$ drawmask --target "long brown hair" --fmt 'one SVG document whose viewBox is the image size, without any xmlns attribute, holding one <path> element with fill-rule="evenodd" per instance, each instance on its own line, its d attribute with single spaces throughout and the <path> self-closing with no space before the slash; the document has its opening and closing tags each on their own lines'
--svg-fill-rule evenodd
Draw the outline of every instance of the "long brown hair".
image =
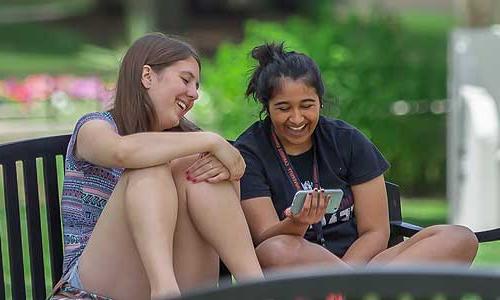
<svg viewBox="0 0 500 300">
<path fill-rule="evenodd" d="M 135 41 L 128 50 L 123 59 L 119 71 L 114 106 L 110 111 L 116 123 L 118 130 L 121 135 L 126 135 L 134 133 L 150 131 L 155 131 L 159 129 L 159 123 L 157 114 L 153 104 L 146 90 L 141 82 L 142 73 L 144 65 L 149 65 L 156 73 L 178 61 L 187 59 L 192 56 L 198 63 L 199 67 L 201 71 L 201 65 L 199 56 L 192 46 L 185 42 L 175 38 L 169 37 L 161 33 L 152 33 L 144 36 Z M 192 131 L 198 129 L 194 124 L 183 118 L 180 123 L 178 130 L 183 131 Z"/>
</svg>

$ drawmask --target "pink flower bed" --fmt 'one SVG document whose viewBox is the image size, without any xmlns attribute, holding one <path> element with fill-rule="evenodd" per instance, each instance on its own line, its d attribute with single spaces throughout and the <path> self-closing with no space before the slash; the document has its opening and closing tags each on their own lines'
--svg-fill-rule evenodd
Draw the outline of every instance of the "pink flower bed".
<svg viewBox="0 0 500 300">
<path fill-rule="evenodd" d="M 70 98 L 74 100 L 93 100 L 98 101 L 105 105 L 112 101 L 114 91 L 114 87 L 104 82 L 99 78 L 95 76 L 82 77 L 71 75 L 65 75 L 53 76 L 45 74 L 30 75 L 23 79 L 16 79 L 12 78 L 4 80 L 0 80 L 0 99 L 2 98 L 27 105 L 39 101 L 45 101 L 51 99 L 52 95 L 57 92 L 64 92 Z"/>
</svg>

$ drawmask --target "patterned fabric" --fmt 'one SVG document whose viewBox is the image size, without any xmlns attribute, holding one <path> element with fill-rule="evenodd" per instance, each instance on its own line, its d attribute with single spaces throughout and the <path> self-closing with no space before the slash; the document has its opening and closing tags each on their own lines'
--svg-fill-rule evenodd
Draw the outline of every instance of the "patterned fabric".
<svg viewBox="0 0 500 300">
<path fill-rule="evenodd" d="M 56 300 L 71 299 L 94 300 L 113 300 L 110 298 L 102 296 L 92 293 L 70 286 L 66 279 L 63 277 L 56 285 L 54 288 L 51 296 L 49 296 L 48 300 Z"/>
<path fill-rule="evenodd" d="M 68 146 L 65 164 L 65 173 L 62 196 L 62 209 L 64 244 L 64 251 L 63 274 L 65 274 L 71 265 L 82 253 L 89 239 L 97 221 L 118 181 L 124 170 L 121 168 L 109 168 L 101 167 L 79 159 L 75 156 L 74 149 L 78 132 L 82 125 L 91 120 L 103 120 L 112 125 L 117 133 L 117 127 L 112 117 L 109 112 L 97 112 L 85 115 L 78 121 L 76 125 Z"/>
</svg>

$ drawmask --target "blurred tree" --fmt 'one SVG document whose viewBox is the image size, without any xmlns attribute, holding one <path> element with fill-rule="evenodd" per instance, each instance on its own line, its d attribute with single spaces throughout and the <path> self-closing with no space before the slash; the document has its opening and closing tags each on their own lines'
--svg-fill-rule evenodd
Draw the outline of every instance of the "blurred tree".
<svg viewBox="0 0 500 300">
<path fill-rule="evenodd" d="M 34 0 L 4 0 L 0 2 L 0 24 L 23 23 L 27 22 L 40 21 L 56 20 L 68 17 L 82 14 L 91 10 L 96 6 L 96 0 L 74 0 L 70 1 L 58 0 L 42 0 L 38 1 Z"/>
<path fill-rule="evenodd" d="M 361 129 L 377 145 L 392 164 L 389 177 L 399 183 L 407 193 L 420 195 L 432 193 L 444 195 L 445 149 L 445 115 L 431 113 L 431 104 L 446 97 L 446 63 L 447 31 L 440 24 L 424 18 L 403 27 L 403 20 L 390 15 L 374 15 L 362 18 L 352 16 L 345 18 L 333 18 L 326 13 L 314 19 L 292 18 L 283 23 L 249 21 L 245 25 L 245 39 L 239 44 L 224 43 L 220 46 L 213 60 L 204 62 L 202 86 L 204 92 L 194 111 L 197 122 L 203 127 L 221 132 L 228 138 L 234 139 L 241 131 L 258 118 L 259 106 L 252 102 L 245 104 L 244 92 L 251 67 L 256 63 L 248 57 L 252 48 L 264 42 L 284 40 L 290 49 L 307 53 L 315 59 L 322 72 L 330 102 L 325 109 L 324 114 L 344 119 Z M 402 115 L 395 115 L 391 111 L 395 102 L 400 100 L 409 109 Z"/>
<path fill-rule="evenodd" d="M 130 0 L 125 0 L 126 8 L 126 13 L 127 27 L 130 43 L 146 33 L 151 31 L 155 26 L 156 19 L 155 16 L 156 9 L 154 0 L 144 0 L 140 1 Z"/>
</svg>

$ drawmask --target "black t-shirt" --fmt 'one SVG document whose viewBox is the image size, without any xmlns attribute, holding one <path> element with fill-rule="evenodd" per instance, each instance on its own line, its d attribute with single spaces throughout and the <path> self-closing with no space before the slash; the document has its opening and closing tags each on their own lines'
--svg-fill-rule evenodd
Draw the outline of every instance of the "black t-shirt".
<svg viewBox="0 0 500 300">
<path fill-rule="evenodd" d="M 378 150 L 360 131 L 343 121 L 320 117 L 317 127 L 314 132 L 313 136 L 316 147 L 321 187 L 326 189 L 338 188 L 343 190 L 344 195 L 337 213 L 326 215 L 322 221 L 326 247 L 341 258 L 358 236 L 353 206 L 354 202 L 351 186 L 366 182 L 382 174 L 389 168 L 389 164 Z M 246 162 L 245 174 L 241 179 L 241 201 L 258 197 L 271 197 L 273 204 L 280 219 L 284 218 L 283 212 L 291 203 L 296 190 L 289 179 L 271 140 L 271 121 L 267 118 L 252 125 L 236 140 L 234 145 L 239 149 Z M 312 169 L 313 151 L 311 150 L 297 156 L 290 156 L 290 160 L 300 179 L 304 189 L 312 188 Z M 306 233 L 305 238 L 316 242 L 316 235 L 310 228 Z"/>
</svg>

